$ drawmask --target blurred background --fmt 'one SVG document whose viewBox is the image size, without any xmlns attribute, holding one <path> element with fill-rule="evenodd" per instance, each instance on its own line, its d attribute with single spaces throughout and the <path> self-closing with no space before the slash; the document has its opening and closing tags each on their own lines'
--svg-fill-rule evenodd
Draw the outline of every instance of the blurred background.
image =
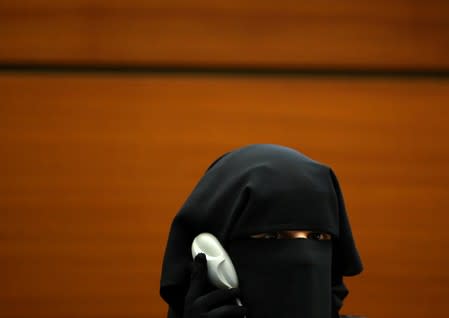
<svg viewBox="0 0 449 318">
<path fill-rule="evenodd" d="M 444 0 L 354 1 L 259 1 L 27 0 L 0 0 L 0 318 L 165 318 L 166 306 L 159 296 L 159 279 L 162 259 L 171 220 L 209 164 L 222 153 L 249 143 L 278 143 L 298 149 L 309 156 L 332 166 L 340 179 L 354 233 L 366 269 L 361 276 L 346 279 L 351 292 L 341 313 L 387 318 L 449 317 L 449 213 L 449 2 Z"/>
</svg>

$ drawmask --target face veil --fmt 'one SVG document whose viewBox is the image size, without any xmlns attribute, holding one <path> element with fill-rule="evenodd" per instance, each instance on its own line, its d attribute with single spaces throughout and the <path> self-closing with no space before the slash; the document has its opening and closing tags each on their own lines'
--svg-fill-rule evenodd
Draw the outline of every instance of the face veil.
<svg viewBox="0 0 449 318">
<path fill-rule="evenodd" d="M 352 234 L 341 191 L 336 176 L 330 168 L 307 157 L 295 150 L 277 145 L 259 144 L 244 147 L 225 154 L 212 163 L 172 222 L 163 262 L 160 289 L 161 296 L 170 305 L 169 318 L 182 317 L 184 297 L 189 286 L 189 265 L 192 261 L 190 246 L 195 236 L 203 232 L 213 233 L 229 253 L 239 277 L 242 301 L 248 310 L 248 318 L 302 317 L 313 318 L 336 318 L 348 291 L 343 283 L 343 277 L 359 274 L 363 268 Z M 268 240 L 250 238 L 254 234 L 289 230 L 303 230 L 324 232 L 332 235 L 332 241 L 320 241 L 301 239 Z"/>
</svg>

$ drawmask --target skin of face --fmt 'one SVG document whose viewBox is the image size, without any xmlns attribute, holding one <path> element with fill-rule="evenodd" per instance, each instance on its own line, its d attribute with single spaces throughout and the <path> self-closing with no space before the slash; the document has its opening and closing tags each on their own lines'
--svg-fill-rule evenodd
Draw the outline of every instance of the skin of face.
<svg viewBox="0 0 449 318">
<path fill-rule="evenodd" d="M 304 239 L 327 240 L 331 240 L 331 235 L 327 233 L 315 231 L 299 230 L 292 230 L 288 231 L 282 231 L 266 233 L 259 233 L 251 236 L 251 238 L 260 239 Z"/>
</svg>

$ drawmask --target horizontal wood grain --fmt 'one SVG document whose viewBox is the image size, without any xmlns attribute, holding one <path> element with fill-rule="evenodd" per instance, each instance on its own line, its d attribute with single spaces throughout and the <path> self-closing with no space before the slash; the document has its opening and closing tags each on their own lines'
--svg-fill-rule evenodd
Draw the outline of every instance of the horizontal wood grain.
<svg viewBox="0 0 449 318">
<path fill-rule="evenodd" d="M 342 313 L 357 313 L 372 317 L 392 318 L 445 317 L 449 314 L 448 231 L 449 149 L 447 145 L 449 110 L 449 81 L 407 80 L 373 80 L 285 78 L 124 76 L 116 77 L 77 75 L 4 75 L 0 77 L 0 273 L 1 318 L 38 317 L 164 317 L 166 307 L 157 294 L 162 256 L 171 220 L 209 163 L 222 153 L 248 143 L 278 143 L 297 148 L 308 155 L 334 167 L 343 188 L 353 229 L 365 266 L 362 276 L 346 279 L 351 291 Z"/>
<path fill-rule="evenodd" d="M 449 4 L 446 0 L 417 1 L 413 0 L 360 2 L 355 0 L 333 1 L 227 1 L 131 0 L 123 1 L 87 0 L 69 0 L 65 1 L 35 0 L 24 1 L 4 0 L 0 2 L 0 63 L 132 64 L 169 65 L 226 65 L 323 68 L 386 68 L 437 69 L 449 67 Z"/>
</svg>

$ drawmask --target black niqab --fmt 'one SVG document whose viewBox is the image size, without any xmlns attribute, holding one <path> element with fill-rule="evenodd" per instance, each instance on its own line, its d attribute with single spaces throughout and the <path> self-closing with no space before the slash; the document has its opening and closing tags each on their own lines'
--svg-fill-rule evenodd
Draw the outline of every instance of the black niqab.
<svg viewBox="0 0 449 318">
<path fill-rule="evenodd" d="M 174 219 L 171 227 L 163 263 L 160 290 L 161 295 L 170 307 L 169 318 L 182 317 L 184 299 L 189 283 L 189 265 L 192 259 L 190 246 L 195 236 L 203 232 L 213 233 L 227 250 L 234 263 L 239 278 L 242 300 L 248 311 L 248 318 L 275 318 L 287 317 L 330 318 L 338 317 L 338 312 L 348 292 L 343 283 L 343 276 L 351 276 L 362 272 L 362 264 L 354 242 L 341 191 L 336 177 L 330 168 L 307 157 L 295 150 L 277 145 L 259 144 L 244 147 L 228 153 L 217 159 L 208 169 Z M 332 241 L 321 241 L 298 239 L 265 240 L 249 238 L 254 234 L 285 230 L 304 230 L 326 232 L 332 235 Z"/>
</svg>

